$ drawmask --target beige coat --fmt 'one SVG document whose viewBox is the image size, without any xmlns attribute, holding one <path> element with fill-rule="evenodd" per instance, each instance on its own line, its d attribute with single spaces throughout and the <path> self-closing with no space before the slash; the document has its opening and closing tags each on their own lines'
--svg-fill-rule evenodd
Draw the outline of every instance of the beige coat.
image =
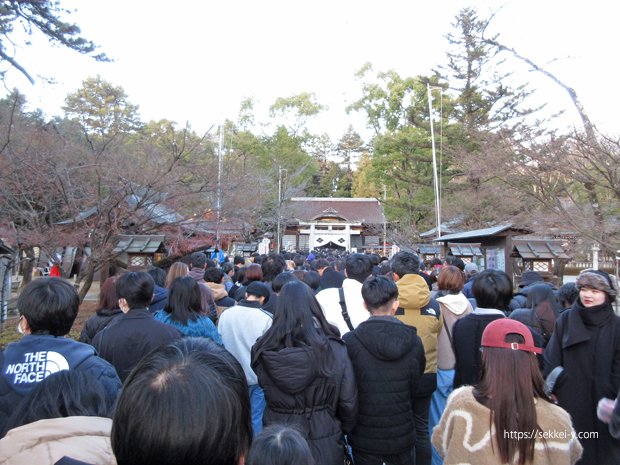
<svg viewBox="0 0 620 465">
<path fill-rule="evenodd" d="M 110 437 L 112 422 L 109 418 L 75 416 L 42 420 L 10 430 L 4 438 L 0 440 L 0 465 L 20 465 L 33 464 L 40 465 L 53 464 L 64 456 L 89 463 L 100 465 L 117 465 L 111 448 Z"/>
</svg>

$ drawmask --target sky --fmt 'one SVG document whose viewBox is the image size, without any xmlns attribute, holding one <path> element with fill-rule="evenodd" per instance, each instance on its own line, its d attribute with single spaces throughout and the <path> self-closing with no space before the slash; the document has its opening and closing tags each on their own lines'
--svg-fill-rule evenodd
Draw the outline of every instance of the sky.
<svg viewBox="0 0 620 465">
<path fill-rule="evenodd" d="M 115 62 L 101 63 L 33 37 L 32 45 L 17 48 L 15 57 L 37 79 L 33 86 L 16 71 L 9 71 L 6 85 L 26 95 L 31 109 L 41 108 L 47 116 L 61 115 L 65 96 L 79 88 L 84 79 L 96 75 L 124 89 L 130 102 L 139 106 L 142 121 L 168 119 L 202 132 L 226 119 L 236 121 L 241 100 L 252 96 L 256 102 L 256 121 L 267 121 L 267 109 L 277 98 L 312 91 L 318 102 L 330 107 L 309 126 L 313 132 L 326 132 L 336 141 L 351 126 L 366 138 L 369 134 L 362 114 L 346 115 L 345 107 L 360 96 L 361 84 L 354 74 L 368 61 L 376 72 L 394 69 L 403 77 L 429 73 L 446 59 L 447 35 L 460 8 L 476 7 L 481 17 L 496 11 L 490 30 L 500 34 L 500 40 L 553 73 L 574 88 L 594 123 L 605 132 L 620 134 L 615 120 L 620 100 L 615 84 L 619 69 L 614 48 L 618 44 L 617 21 L 620 5 L 609 0 L 573 1 L 539 0 L 508 0 L 504 2 L 487 0 L 422 2 L 398 0 L 369 1 L 333 0 L 231 0 L 219 2 L 181 0 L 174 2 L 158 0 L 61 0 L 61 5 L 74 11 L 68 18 L 79 25 L 84 36 L 93 41 Z M 553 110 L 567 110 L 562 125 L 579 124 L 567 94 L 534 72 L 518 74 L 537 88 L 536 98 Z M 38 76 L 54 79 L 53 84 Z"/>
</svg>

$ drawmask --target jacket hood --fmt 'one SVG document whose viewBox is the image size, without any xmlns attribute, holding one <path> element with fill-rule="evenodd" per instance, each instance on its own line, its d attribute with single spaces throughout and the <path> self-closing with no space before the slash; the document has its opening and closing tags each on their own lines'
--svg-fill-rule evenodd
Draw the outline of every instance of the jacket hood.
<svg viewBox="0 0 620 465">
<path fill-rule="evenodd" d="M 406 309 L 420 309 L 427 305 L 430 301 L 430 291 L 425 281 L 421 276 L 413 274 L 407 274 L 397 281 L 397 285 L 399 293 L 398 297 L 400 304 L 400 306 Z"/>
<path fill-rule="evenodd" d="M 448 294 L 444 296 L 437 298 L 436 300 L 443 304 L 447 309 L 456 315 L 462 315 L 466 311 L 470 304 L 467 298 L 460 292 L 457 294 Z"/>
<path fill-rule="evenodd" d="M 417 331 L 415 327 L 407 325 L 399 321 L 395 318 L 387 317 L 373 317 L 360 324 L 352 334 L 373 356 L 381 360 L 390 361 L 401 359 L 402 357 L 410 354 L 416 339 Z"/>
<path fill-rule="evenodd" d="M 316 363 L 317 357 L 313 350 L 309 347 L 293 347 L 281 349 L 277 351 L 266 351 L 261 354 L 262 362 L 266 371 L 272 379 L 277 380 L 278 388 L 287 393 L 294 394 L 302 391 L 312 383 L 319 375 L 318 363 Z"/>
<path fill-rule="evenodd" d="M 207 282 L 207 285 L 211 291 L 213 295 L 214 301 L 218 301 L 226 297 L 228 297 L 228 293 L 226 292 L 224 284 L 222 284 Z"/>
<path fill-rule="evenodd" d="M 204 282 L 204 276 L 205 270 L 202 268 L 194 267 L 189 270 L 189 276 L 191 277 L 198 282 Z"/>
<path fill-rule="evenodd" d="M 151 302 L 151 305 L 158 303 L 162 301 L 167 300 L 168 296 L 168 289 L 164 287 L 161 287 L 156 285 L 154 288 L 153 298 Z"/>
</svg>

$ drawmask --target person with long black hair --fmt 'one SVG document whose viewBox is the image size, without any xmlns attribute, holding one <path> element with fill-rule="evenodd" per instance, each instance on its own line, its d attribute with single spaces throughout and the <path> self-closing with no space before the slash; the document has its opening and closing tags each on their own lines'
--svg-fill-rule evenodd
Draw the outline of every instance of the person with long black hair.
<svg viewBox="0 0 620 465">
<path fill-rule="evenodd" d="M 444 460 L 444 465 L 453 465 L 466 463 L 492 465 L 574 465 L 582 454 L 582 448 L 573 430 L 569 414 L 548 399 L 544 390 L 544 382 L 539 369 L 536 355 L 543 350 L 535 346 L 531 332 L 523 323 L 507 318 L 501 318 L 488 323 L 482 335 L 482 370 L 480 382 L 475 386 L 464 386 L 455 390 L 450 396 L 440 422 L 433 431 L 432 440 L 435 448 Z"/>
<path fill-rule="evenodd" d="M 342 465 L 344 457 L 342 436 L 353 429 L 357 410 L 357 391 L 352 365 L 345 346 L 339 336 L 337 328 L 327 322 L 321 308 L 312 291 L 304 282 L 292 281 L 284 285 L 279 296 L 272 326 L 252 347 L 252 366 L 264 391 L 267 404 L 262 421 L 265 426 L 277 423 L 296 426 L 309 443 L 315 462 L 324 465 Z"/>
<path fill-rule="evenodd" d="M 167 303 L 164 309 L 157 311 L 154 316 L 157 320 L 175 327 L 181 331 L 185 336 L 200 337 L 206 337 L 211 339 L 220 344 L 223 344 L 215 326 L 215 324 L 202 312 L 200 286 L 191 276 L 186 276 L 177 278 L 172 282 Z"/>
</svg>

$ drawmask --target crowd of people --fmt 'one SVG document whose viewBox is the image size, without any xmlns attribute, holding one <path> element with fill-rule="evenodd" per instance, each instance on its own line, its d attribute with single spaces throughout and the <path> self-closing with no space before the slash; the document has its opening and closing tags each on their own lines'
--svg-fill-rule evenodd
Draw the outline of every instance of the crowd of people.
<svg viewBox="0 0 620 465">
<path fill-rule="evenodd" d="M 73 285 L 59 277 L 43 277 L 28 284 L 18 298 L 20 340 L 0 352 L 0 464 L 103 464 L 336 465 L 567 464 L 620 464 L 620 319 L 613 310 L 618 290 L 616 278 L 598 270 L 584 270 L 575 281 L 557 289 L 534 270 L 522 273 L 517 289 L 504 271 L 484 270 L 453 256 L 425 263 L 415 253 L 399 252 L 390 259 L 370 254 L 275 254 L 228 258 L 219 250 L 210 255 L 198 251 L 166 270 L 126 271 L 110 277 L 101 285 L 97 313 L 85 322 L 78 342 L 67 336 L 78 314 L 79 299 Z"/>
</svg>

